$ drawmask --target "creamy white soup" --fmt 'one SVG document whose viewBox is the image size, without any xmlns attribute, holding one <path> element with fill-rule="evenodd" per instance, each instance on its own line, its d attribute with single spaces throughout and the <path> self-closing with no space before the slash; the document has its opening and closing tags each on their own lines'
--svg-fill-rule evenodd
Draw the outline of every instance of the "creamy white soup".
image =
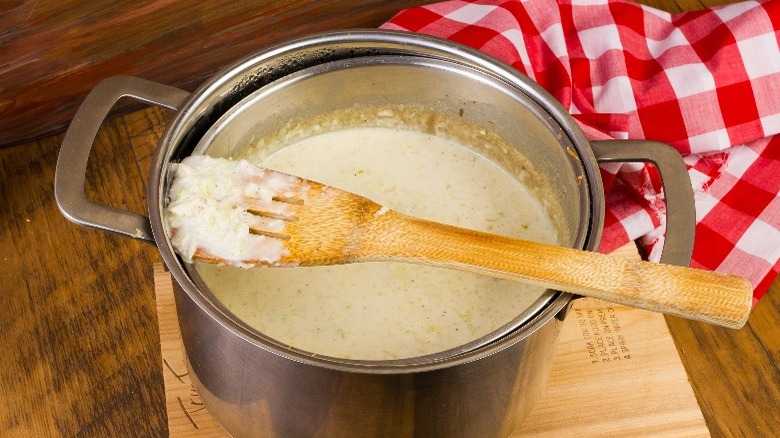
<svg viewBox="0 0 780 438">
<path fill-rule="evenodd" d="M 197 264 L 198 272 L 223 304 L 250 326 L 281 343 L 319 355 L 350 359 L 371 360 L 401 359 L 436 353 L 465 344 L 489 333 L 511 321 L 543 293 L 543 288 L 460 271 L 394 262 L 373 262 L 338 266 L 303 268 L 243 268 Z M 361 127 L 322 133 L 283 148 L 269 156 L 240 156 L 259 165 L 294 174 L 363 195 L 399 212 L 427 219 L 509 236 L 552 243 L 557 241 L 556 233 L 542 206 L 522 184 L 491 162 L 471 150 L 434 135 L 410 130 L 382 127 Z"/>
</svg>

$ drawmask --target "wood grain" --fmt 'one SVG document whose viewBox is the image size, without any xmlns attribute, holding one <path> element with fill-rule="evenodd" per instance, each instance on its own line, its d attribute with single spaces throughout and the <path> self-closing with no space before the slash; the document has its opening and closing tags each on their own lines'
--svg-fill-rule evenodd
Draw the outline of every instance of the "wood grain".
<svg viewBox="0 0 780 438">
<path fill-rule="evenodd" d="M 558 348 L 546 389 L 519 431 L 512 434 L 512 438 L 537 438 L 553 436 L 602 437 L 710 437 L 709 433 L 662 315 L 636 309 L 613 305 L 590 298 L 576 301 L 559 335 Z M 165 382 L 169 437 L 174 438 L 194 437 L 224 438 L 228 436 L 211 415 L 192 385 L 183 352 L 170 277 L 161 265 L 156 265 L 154 272 L 157 306 L 161 337 L 162 367 Z M 635 247 L 633 252 L 623 251 L 627 256 L 638 257 Z"/>
<path fill-rule="evenodd" d="M 0 321 L 0 345 L 6 346 L 6 353 L 0 356 L 0 390 L 4 394 L 0 409 L 0 435 L 22 436 L 75 435 L 111 436 L 122 430 L 133 430 L 143 435 L 153 436 L 165 427 L 165 415 L 158 407 L 162 401 L 162 378 L 157 366 L 158 351 L 151 278 L 144 274 L 159 257 L 152 246 L 73 226 L 58 211 L 53 200 L 53 174 L 59 137 L 0 152 L 0 179 L 3 227 L 0 236 L 3 257 L 2 264 L 0 306 L 8 312 Z M 134 210 L 144 210 L 138 171 L 128 147 L 116 148 L 127 141 L 124 125 L 118 121 L 107 124 L 98 139 L 90 168 L 88 191 L 93 198 Z"/>
<path fill-rule="evenodd" d="M 367 0 L 356 2 L 346 0 L 277 2 L 272 0 L 207 1 L 189 0 L 138 0 L 119 2 L 109 0 L 50 2 L 27 0 L 0 1 L 0 114 L 0 145 L 10 145 L 60 131 L 66 127 L 84 97 L 101 79 L 118 74 L 129 74 L 191 91 L 208 77 L 230 63 L 275 43 L 314 32 L 357 27 L 376 27 L 390 18 L 400 9 L 424 2 L 409 0 Z"/>
<path fill-rule="evenodd" d="M 451 268 L 514 280 L 633 307 L 737 329 L 744 327 L 751 309 L 753 290 L 750 282 L 744 278 L 710 271 L 619 257 L 475 231 L 413 217 L 386 209 L 372 200 L 354 193 L 295 176 L 289 186 L 273 194 L 295 202 L 246 202 L 241 209 L 257 215 L 257 219 L 292 217 L 296 220 L 285 220 L 280 230 L 263 223 L 249 226 L 251 232 L 273 239 L 285 248 L 284 254 L 273 260 L 267 258 L 268 254 L 248 254 L 245 258 L 227 259 L 215 256 L 199 247 L 192 257 L 208 263 L 265 266 L 272 264 L 300 266 L 314 266 L 376 261 L 402 261 Z M 266 182 L 276 176 L 290 177 L 278 171 L 261 177 Z"/>
<path fill-rule="evenodd" d="M 53 173 L 61 137 L 57 135 L 0 150 L 0 307 L 5 312 L 0 321 L 0 346 L 4 347 L 0 360 L 0 436 L 166 436 L 167 430 L 159 338 L 151 272 L 160 255 L 151 245 L 76 226 L 62 217 L 53 200 Z M 667 317 L 667 321 L 707 425 L 713 437 L 780 437 L 780 332 L 780 281 L 776 281 L 754 310 L 745 328 L 735 331 Z M 149 158 L 169 116 L 163 110 L 148 109 L 108 120 L 90 165 L 89 196 L 143 212 Z M 37 56 L 57 58 L 54 47 L 69 39 L 55 37 L 55 22 L 107 18 L 95 9 L 104 2 L 41 3 L 36 13 L 32 0 L 0 1 L 0 46 L 0 94 L 20 91 L 5 80 L 11 33 L 19 40 L 39 30 L 49 36 L 29 51 Z M 36 102 L 26 116 L 19 116 L 33 131 L 54 126 L 42 115 L 55 110 L 29 90 L 26 99 Z M 656 0 L 653 5 L 670 11 L 698 9 L 703 5 L 695 0 Z M 67 62 L 77 67 L 78 59 L 97 58 L 100 50 L 78 52 L 64 47 L 72 52 Z M 34 68 L 51 69 L 45 62 L 25 71 L 31 83 L 45 84 Z M 68 101 L 65 95 L 42 86 L 37 94 L 59 94 L 52 104 Z M 211 39 L 206 35 L 200 40 L 181 41 L 184 46 L 208 46 Z M 340 26 L 338 18 L 330 14 L 330 22 L 313 24 Z M 17 116 L 2 108 L 3 122 Z M 267 42 L 282 34 L 266 32 Z M 164 57 L 165 49 L 151 53 L 146 55 Z M 104 74 L 131 70 L 121 66 Z M 375 9 L 389 11 L 393 3 Z M 72 33 L 78 27 L 63 25 Z M 27 13 L 35 20 L 24 22 Z M 221 35 L 223 43 L 231 35 Z M 193 16 L 192 21 L 206 19 Z"/>
<path fill-rule="evenodd" d="M 705 322 L 731 328 L 740 328 L 746 323 L 752 302 L 752 286 L 744 278 L 671 265 L 626 259 L 603 254 L 476 232 L 404 216 L 391 211 L 384 214 L 370 216 L 357 226 L 355 218 L 341 222 L 352 210 L 340 198 L 328 196 L 323 209 L 334 209 L 333 220 L 322 220 L 321 214 L 316 221 L 308 221 L 307 212 L 313 202 L 308 202 L 316 191 L 308 192 L 306 204 L 298 211 L 298 220 L 285 228 L 297 230 L 285 244 L 294 256 L 299 256 L 302 264 L 306 264 L 306 256 L 291 249 L 298 234 L 316 234 L 318 243 L 328 239 L 334 224 L 344 224 L 351 231 L 341 230 L 335 234 L 359 235 L 362 239 L 352 247 L 357 258 L 410 260 L 435 265 L 461 269 L 504 278 L 508 278 L 624 305 Z"/>
<path fill-rule="evenodd" d="M 715 436 L 734 437 L 774 437 L 780 435 L 780 370 L 776 359 L 780 346 L 778 329 L 780 310 L 777 300 L 780 290 L 779 284 L 776 280 L 771 289 L 757 306 L 744 329 L 725 334 L 722 329 L 704 324 L 672 318 L 667 320 L 684 364 L 690 376 L 708 425 Z"/>
<path fill-rule="evenodd" d="M 525 422 L 523 431 L 511 438 L 578 437 L 623 437 L 627 438 L 654 437 L 706 437 L 711 436 L 704 422 L 664 319 L 661 315 L 641 310 L 609 304 L 593 299 L 583 299 L 575 303 L 561 331 L 558 349 L 546 390 Z"/>
</svg>

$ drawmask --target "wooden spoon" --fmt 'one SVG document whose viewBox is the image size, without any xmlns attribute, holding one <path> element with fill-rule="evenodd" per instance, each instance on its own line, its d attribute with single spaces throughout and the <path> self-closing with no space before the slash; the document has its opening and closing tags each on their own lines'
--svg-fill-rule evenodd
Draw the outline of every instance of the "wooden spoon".
<svg viewBox="0 0 780 438">
<path fill-rule="evenodd" d="M 192 257 L 203 262 L 249 266 L 316 266 L 371 261 L 405 261 L 453 268 L 540 285 L 548 288 L 596 298 L 615 303 L 733 328 L 741 328 L 745 323 L 752 306 L 752 288 L 748 279 L 708 271 L 657 263 L 629 260 L 588 251 L 517 239 L 470 230 L 403 215 L 356 194 L 264 168 L 265 176 L 292 178 L 290 187 L 270 198 L 245 198 L 245 205 L 236 206 L 252 213 L 251 233 L 281 242 L 283 249 L 277 258 L 251 257 L 235 260 L 215 256 L 204 248 L 198 248 Z"/>
</svg>

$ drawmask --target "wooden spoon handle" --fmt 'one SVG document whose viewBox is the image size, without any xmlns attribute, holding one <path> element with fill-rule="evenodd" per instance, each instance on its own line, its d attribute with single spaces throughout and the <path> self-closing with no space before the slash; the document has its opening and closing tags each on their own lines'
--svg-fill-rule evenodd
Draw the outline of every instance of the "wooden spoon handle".
<svg viewBox="0 0 780 438">
<path fill-rule="evenodd" d="M 634 261 L 593 252 L 487 234 L 404 216 L 391 211 L 377 219 L 375 232 L 383 236 L 373 249 L 375 253 L 409 261 L 461 269 L 499 277 L 520 280 L 553 289 L 596 298 L 615 303 L 733 328 L 740 328 L 745 324 L 752 305 L 752 286 L 748 280 L 740 277 L 691 268 L 641 261 Z"/>
</svg>

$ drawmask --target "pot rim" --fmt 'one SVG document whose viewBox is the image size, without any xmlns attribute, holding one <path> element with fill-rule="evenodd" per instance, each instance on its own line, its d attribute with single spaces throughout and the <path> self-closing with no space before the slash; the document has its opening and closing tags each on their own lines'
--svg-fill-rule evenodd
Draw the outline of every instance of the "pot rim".
<svg viewBox="0 0 780 438">
<path fill-rule="evenodd" d="M 203 116 L 202 106 L 223 92 L 226 85 L 254 70 L 261 64 L 300 51 L 315 50 L 337 45 L 361 48 L 368 45 L 379 50 L 392 47 L 400 51 L 446 59 L 479 68 L 518 88 L 544 109 L 569 138 L 581 160 L 589 197 L 585 203 L 589 208 L 590 223 L 580 240 L 584 249 L 594 250 L 600 240 L 603 221 L 603 190 L 596 160 L 582 131 L 564 108 L 547 91 L 514 68 L 477 50 L 440 38 L 392 30 L 357 29 L 316 34 L 279 44 L 245 58 L 223 69 L 208 80 L 194 92 L 169 122 L 154 154 L 149 179 L 149 215 L 155 240 L 165 263 L 181 290 L 215 321 L 247 342 L 280 356 L 304 364 L 336 370 L 360 373 L 389 374 L 430 371 L 475 361 L 496 353 L 521 341 L 552 319 L 564 312 L 574 295 L 555 291 L 547 305 L 525 324 L 502 338 L 464 353 L 431 360 L 436 354 L 415 358 L 379 361 L 338 359 L 281 347 L 261 337 L 226 314 L 204 294 L 187 272 L 182 261 L 175 253 L 165 232 L 162 215 L 170 165 L 195 119 Z"/>
</svg>

